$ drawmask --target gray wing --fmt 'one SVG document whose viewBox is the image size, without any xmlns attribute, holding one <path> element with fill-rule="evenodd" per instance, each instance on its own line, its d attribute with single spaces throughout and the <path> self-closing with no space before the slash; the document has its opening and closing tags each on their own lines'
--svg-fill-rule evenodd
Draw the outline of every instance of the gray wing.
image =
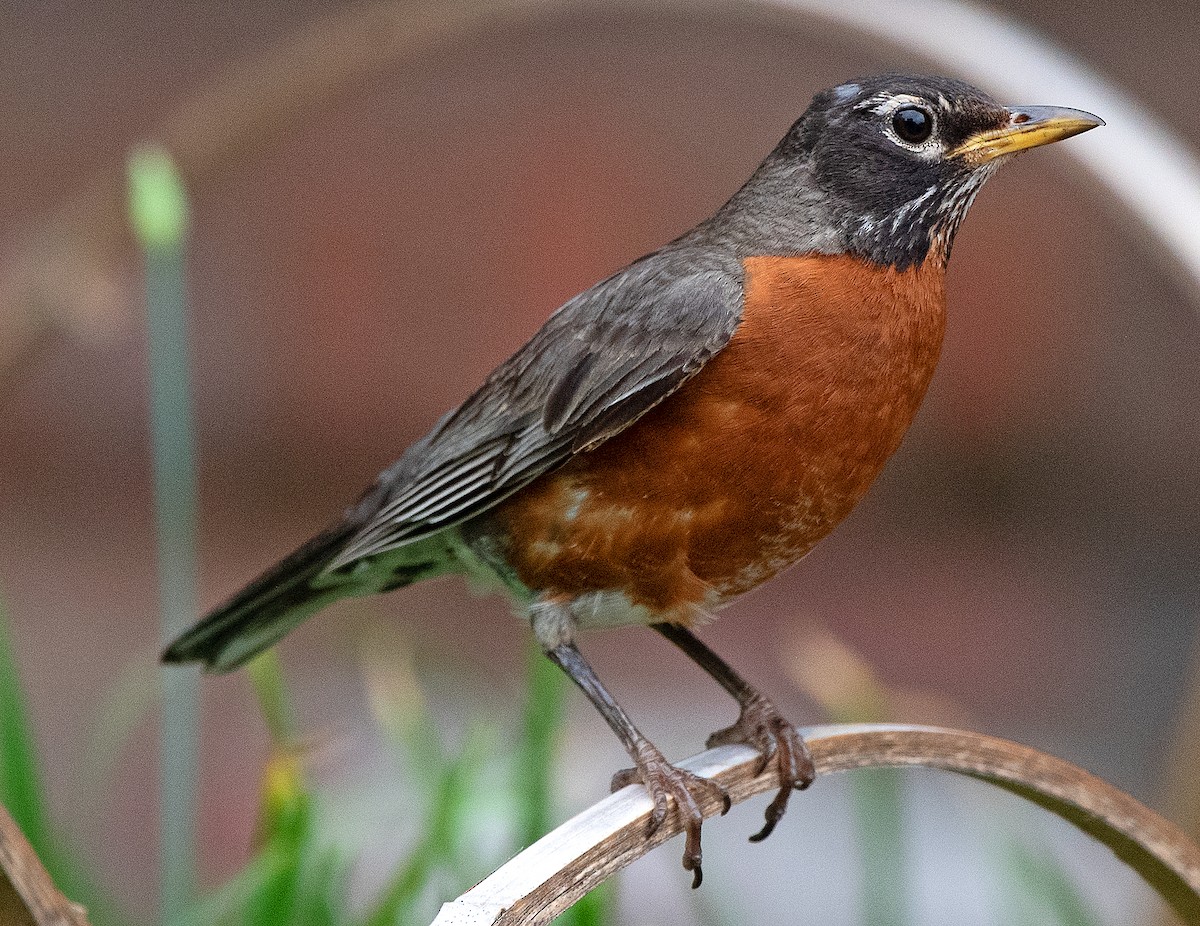
<svg viewBox="0 0 1200 926">
<path fill-rule="evenodd" d="M 671 252 L 650 256 L 576 297 L 559 309 L 533 338 L 490 376 L 483 386 L 381 476 L 362 502 L 375 509 L 327 567 L 327 572 L 413 542 L 486 511 L 539 476 L 623 430 L 682 385 L 728 343 L 742 316 L 742 290 L 739 264 L 710 259 L 708 270 Z"/>
</svg>

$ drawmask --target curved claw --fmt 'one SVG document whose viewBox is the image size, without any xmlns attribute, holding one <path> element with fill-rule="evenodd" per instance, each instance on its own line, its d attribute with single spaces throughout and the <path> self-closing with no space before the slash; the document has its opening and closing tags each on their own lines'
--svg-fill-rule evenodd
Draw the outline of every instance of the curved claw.
<svg viewBox="0 0 1200 926">
<path fill-rule="evenodd" d="M 760 755 L 754 770 L 755 776 L 762 774 L 774 760 L 778 768 L 780 783 L 780 790 L 765 811 L 765 826 L 749 839 L 754 843 L 767 838 L 785 814 L 792 791 L 806 789 L 815 778 L 815 770 L 810 753 L 802 738 L 766 698 L 758 696 L 744 705 L 736 723 L 711 735 L 706 743 L 710 747 L 737 743 L 748 745 L 758 750 Z"/>
<path fill-rule="evenodd" d="M 685 839 L 682 862 L 684 869 L 693 873 L 692 888 L 698 888 L 703 881 L 701 841 L 701 827 L 704 817 L 698 798 L 705 795 L 720 802 L 722 815 L 728 812 L 732 804 L 731 796 L 719 783 L 671 765 L 655 747 L 646 742 L 635 757 L 637 767 L 618 771 L 612 778 L 612 790 L 616 790 L 638 781 L 646 787 L 655 804 L 647 822 L 647 836 L 652 836 L 664 822 L 669 811 L 669 800 L 674 802 L 682 821 Z"/>
<path fill-rule="evenodd" d="M 762 829 L 757 833 L 749 837 L 750 842 L 760 842 L 766 839 L 773 831 L 778 822 L 784 816 L 792 790 L 791 788 L 781 788 L 764 813 L 766 821 Z"/>
</svg>

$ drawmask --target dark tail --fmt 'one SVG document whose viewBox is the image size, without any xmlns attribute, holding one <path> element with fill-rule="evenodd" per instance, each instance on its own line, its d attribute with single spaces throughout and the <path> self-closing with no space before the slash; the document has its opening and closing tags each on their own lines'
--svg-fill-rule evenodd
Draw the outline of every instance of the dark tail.
<svg viewBox="0 0 1200 926">
<path fill-rule="evenodd" d="M 354 525 L 343 522 L 316 536 L 271 568 L 236 595 L 174 641 L 163 654 L 162 660 L 169 663 L 203 662 L 209 670 L 224 672 L 237 668 L 277 642 L 309 616 L 335 599 L 346 596 L 348 590 L 339 588 L 335 576 L 325 576 L 315 588 L 313 582 L 353 533 Z"/>
</svg>

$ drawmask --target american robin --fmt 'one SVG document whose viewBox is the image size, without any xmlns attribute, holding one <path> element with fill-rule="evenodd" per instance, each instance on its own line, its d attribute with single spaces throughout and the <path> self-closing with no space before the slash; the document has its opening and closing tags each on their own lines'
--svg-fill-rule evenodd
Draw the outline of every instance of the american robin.
<svg viewBox="0 0 1200 926">
<path fill-rule="evenodd" d="M 642 781 L 653 798 L 652 832 L 675 804 L 687 834 L 682 865 L 701 883 L 700 798 L 730 799 L 718 785 L 673 766 L 637 729 L 575 647 L 578 630 L 639 624 L 656 629 L 708 672 L 740 705 L 739 719 L 707 742 L 750 744 L 760 751 L 759 771 L 775 763 L 781 786 L 754 841 L 766 838 L 784 813 L 792 789 L 808 786 L 815 772 L 804 742 L 770 702 L 698 639 L 690 628 L 802 557 L 850 512 L 903 439 L 935 369 L 944 329 L 944 273 L 956 230 L 983 182 L 1012 155 L 1104 124 L 1086 111 L 1047 107 L 1006 108 L 973 86 L 948 78 L 891 75 L 855 80 L 820 93 L 752 176 L 713 217 L 567 302 L 467 400 L 406 451 L 337 522 L 278 563 L 173 643 L 163 655 L 167 662 L 201 661 L 216 672 L 236 668 L 336 599 L 384 592 L 440 575 L 483 575 L 499 580 L 525 611 L 541 648 L 579 686 L 613 728 L 635 764 L 613 784 Z"/>
</svg>

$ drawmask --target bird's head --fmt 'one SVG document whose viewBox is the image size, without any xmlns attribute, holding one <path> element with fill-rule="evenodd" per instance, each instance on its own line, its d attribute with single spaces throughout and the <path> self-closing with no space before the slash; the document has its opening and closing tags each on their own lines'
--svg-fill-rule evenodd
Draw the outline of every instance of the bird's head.
<svg viewBox="0 0 1200 926">
<path fill-rule="evenodd" d="M 948 257 L 954 234 L 977 191 L 998 165 L 1020 151 L 1069 137 L 1104 124 L 1098 117 L 1079 110 L 1042 106 L 1005 107 L 972 85 L 948 78 L 890 75 L 851 81 L 818 94 L 772 156 L 807 165 L 806 175 L 821 192 L 830 219 L 848 249 L 878 263 L 903 268 L 923 261 L 930 255 L 943 262 Z"/>
</svg>

